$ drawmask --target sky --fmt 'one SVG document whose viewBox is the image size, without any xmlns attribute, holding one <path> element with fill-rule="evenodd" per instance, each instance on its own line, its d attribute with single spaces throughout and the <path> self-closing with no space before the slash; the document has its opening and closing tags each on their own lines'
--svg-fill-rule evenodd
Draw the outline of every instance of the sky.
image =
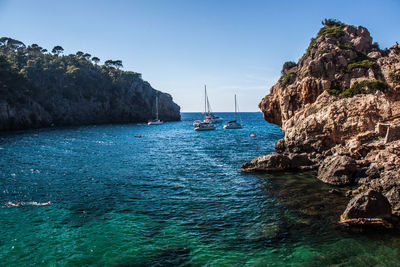
<svg viewBox="0 0 400 267">
<path fill-rule="evenodd" d="M 234 111 L 234 94 L 236 94 L 240 111 L 247 112 L 259 111 L 258 104 L 280 77 L 280 71 L 285 61 L 298 61 L 306 50 L 311 38 L 316 35 L 324 18 L 334 18 L 353 25 L 362 25 L 370 31 L 374 41 L 378 42 L 381 48 L 389 47 L 400 40 L 400 0 L 390 0 L 376 1 L 369 0 L 333 1 L 316 0 L 312 1 L 224 0 L 144 0 L 82 1 L 0 0 L 0 36 L 10 37 L 22 41 L 27 45 L 35 43 L 49 50 L 58 45 L 63 46 L 65 55 L 81 51 L 99 57 L 103 62 L 108 59 L 122 60 L 125 70 L 139 72 L 156 89 L 171 94 L 175 102 L 180 105 L 182 112 L 191 112 L 202 111 L 204 106 L 204 86 L 206 84 L 212 110 L 216 112 Z"/>
</svg>

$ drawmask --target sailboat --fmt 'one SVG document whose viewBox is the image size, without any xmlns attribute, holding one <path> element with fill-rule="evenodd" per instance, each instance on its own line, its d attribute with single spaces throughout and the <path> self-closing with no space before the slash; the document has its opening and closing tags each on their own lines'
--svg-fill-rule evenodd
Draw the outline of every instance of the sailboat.
<svg viewBox="0 0 400 267">
<path fill-rule="evenodd" d="M 227 123 L 223 125 L 223 128 L 226 129 L 239 129 L 243 127 L 243 125 L 237 122 L 237 108 L 236 93 L 234 98 L 235 100 L 235 120 L 227 122 Z"/>
<path fill-rule="evenodd" d="M 159 119 L 158 103 L 158 94 L 156 94 L 156 119 L 148 122 L 148 125 L 159 125 L 164 123 L 160 120 Z"/>
<path fill-rule="evenodd" d="M 197 131 L 201 131 L 214 130 L 216 129 L 216 125 L 212 124 L 212 122 L 211 120 L 207 118 L 207 114 L 211 113 L 208 111 L 210 110 L 209 103 L 207 95 L 206 86 L 205 87 L 205 119 L 203 120 L 197 120 L 192 124 L 195 126 L 194 130 Z"/>
<path fill-rule="evenodd" d="M 211 123 L 220 123 L 224 120 L 222 118 L 212 113 L 210 104 L 209 103 L 208 96 L 207 99 L 207 112 L 205 114 L 205 120 L 207 120 Z M 206 84 L 205 86 L 205 92 L 206 90 Z"/>
</svg>

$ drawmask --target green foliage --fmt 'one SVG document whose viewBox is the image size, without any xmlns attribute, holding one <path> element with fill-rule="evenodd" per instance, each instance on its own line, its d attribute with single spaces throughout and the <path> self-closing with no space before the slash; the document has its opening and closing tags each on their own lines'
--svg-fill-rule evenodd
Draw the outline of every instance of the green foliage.
<svg viewBox="0 0 400 267">
<path fill-rule="evenodd" d="M 343 30 L 344 26 L 345 25 L 341 25 L 339 26 L 325 27 L 321 28 L 317 36 L 317 38 L 320 38 L 321 36 L 330 35 L 335 36 L 333 37 L 339 38 L 345 34 Z"/>
<path fill-rule="evenodd" d="M 282 68 L 281 73 L 282 75 L 285 74 L 286 71 L 292 68 L 297 66 L 297 64 L 293 61 L 288 61 L 284 63 Z"/>
<path fill-rule="evenodd" d="M 365 69 L 371 68 L 375 66 L 376 66 L 376 62 L 369 60 L 365 59 L 365 60 L 354 62 L 347 65 L 347 69 L 346 67 L 347 72 L 351 72 L 353 69 L 358 68 L 367 68 Z"/>
<path fill-rule="evenodd" d="M 376 80 L 372 81 L 365 80 L 360 82 L 355 82 L 353 86 L 349 88 L 342 91 L 338 89 L 329 89 L 328 92 L 332 95 L 344 97 L 349 98 L 347 97 L 352 97 L 359 94 L 363 94 L 374 93 L 379 90 L 380 91 L 386 91 L 388 87 L 388 85 L 380 80 Z"/>
<path fill-rule="evenodd" d="M 106 60 L 104 64 L 107 68 L 116 68 L 118 69 L 123 67 L 122 62 L 121 60 Z"/>
<path fill-rule="evenodd" d="M 63 56 L 59 56 L 63 50 L 61 46 L 53 47 L 52 54 L 42 52 L 47 50 L 42 48 L 36 44 L 25 46 L 22 42 L 6 37 L 0 38 L 0 97 L 12 104 L 25 103 L 32 100 L 45 107 L 52 107 L 55 102 L 65 101 L 69 102 L 84 99 L 103 102 L 110 106 L 112 101 L 118 103 L 126 90 L 121 88 L 130 88 L 134 79 L 141 79 L 141 74 L 134 72 L 125 72 L 118 69 L 123 67 L 121 60 L 108 60 L 109 67 L 96 65 L 101 60 L 97 57 L 91 58 L 90 54 L 79 51 L 75 54 Z"/>
<path fill-rule="evenodd" d="M 282 75 L 279 81 L 280 81 L 282 86 L 285 86 L 289 84 L 293 83 L 296 77 L 296 72 L 288 72 L 290 73 L 286 73 Z"/>
<path fill-rule="evenodd" d="M 336 96 L 339 96 L 341 93 L 341 91 L 337 89 L 330 89 L 328 90 L 329 94 Z"/>
<path fill-rule="evenodd" d="M 22 74 L 17 71 L 13 65 L 5 56 L 0 54 L 0 96 L 6 100 L 20 103 L 24 103 L 31 94 L 31 92 L 28 87 L 28 83 Z"/>
<path fill-rule="evenodd" d="M 57 55 L 61 54 L 64 50 L 61 46 L 56 46 L 52 49 L 52 53 Z"/>
<path fill-rule="evenodd" d="M 92 61 L 96 64 L 98 64 L 100 61 L 101 60 L 97 57 L 92 57 Z"/>
<path fill-rule="evenodd" d="M 390 74 L 389 72 L 389 77 L 392 82 L 398 84 L 400 84 L 400 73 L 395 73 L 391 72 Z"/>
<path fill-rule="evenodd" d="M 326 19 L 326 17 L 322 22 L 321 21 L 322 25 L 330 27 L 333 26 L 346 26 L 345 24 L 338 20 L 334 19 Z"/>
</svg>

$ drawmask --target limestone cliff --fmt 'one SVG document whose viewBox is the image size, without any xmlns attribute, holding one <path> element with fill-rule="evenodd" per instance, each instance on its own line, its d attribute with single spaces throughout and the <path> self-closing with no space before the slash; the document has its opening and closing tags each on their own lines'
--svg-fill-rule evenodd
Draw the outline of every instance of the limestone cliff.
<svg viewBox="0 0 400 267">
<path fill-rule="evenodd" d="M 51 54 L 37 45 L 25 46 L 22 42 L 9 38 L 2 37 L 0 41 L 0 131 L 45 127 L 53 125 L 78 125 L 116 123 L 145 122 L 155 118 L 156 104 L 156 94 L 159 100 L 159 116 L 161 120 L 166 121 L 180 120 L 180 107 L 174 103 L 170 95 L 156 90 L 147 82 L 141 78 L 141 74 L 133 72 L 119 70 L 123 63 L 109 60 L 104 66 L 97 65 L 99 59 L 95 57 L 91 60 L 90 55 L 79 52 L 77 54 L 64 56 L 58 53 Z M 113 61 L 121 64 L 112 65 Z"/>
<path fill-rule="evenodd" d="M 363 194 L 365 202 L 353 201 L 348 205 L 367 205 L 376 194 L 364 194 L 368 190 L 375 190 L 390 202 L 392 215 L 400 215 L 400 67 L 400 46 L 396 44 L 389 49 L 381 50 L 376 43 L 372 45 L 372 38 L 366 28 L 348 25 L 330 19 L 319 32 L 316 38 L 312 39 L 307 51 L 297 63 L 285 64 L 282 71 L 283 75 L 271 89 L 270 94 L 264 97 L 259 105 L 266 121 L 280 125 L 285 136 L 275 144 L 277 153 L 256 158 L 252 162 L 243 164 L 242 169 L 246 171 L 265 171 L 311 169 L 317 170 L 317 177 L 324 182 L 336 185 L 355 185 L 360 187 L 356 190 L 350 191 L 348 195 L 358 195 Z M 345 216 L 341 217 L 347 219 L 361 219 Z M 361 214 L 376 214 L 372 211 Z"/>
</svg>

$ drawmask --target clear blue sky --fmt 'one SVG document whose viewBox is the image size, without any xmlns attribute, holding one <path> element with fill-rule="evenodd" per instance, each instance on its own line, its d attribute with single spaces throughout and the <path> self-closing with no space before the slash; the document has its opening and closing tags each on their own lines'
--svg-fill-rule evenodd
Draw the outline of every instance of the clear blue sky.
<svg viewBox="0 0 400 267">
<path fill-rule="evenodd" d="M 237 93 L 240 111 L 258 111 L 257 104 L 279 77 L 282 64 L 289 60 L 297 61 L 307 48 L 310 38 L 316 35 L 324 18 L 335 18 L 349 24 L 366 26 L 382 48 L 390 46 L 400 39 L 400 0 L 373 1 L 369 0 L 341 1 L 284 1 L 189 0 L 93 1 L 64 1 L 0 0 L 0 35 L 14 38 L 29 44 L 35 43 L 50 50 L 56 45 L 60 45 L 65 49 L 65 53 L 86 52 L 99 57 L 103 61 L 109 59 L 119 59 L 123 61 L 124 69 L 142 73 L 144 79 L 151 83 L 154 88 L 170 93 L 184 111 L 201 111 L 203 107 L 203 86 L 207 84 L 211 105 L 214 111 L 233 111 L 233 94 Z"/>
</svg>

